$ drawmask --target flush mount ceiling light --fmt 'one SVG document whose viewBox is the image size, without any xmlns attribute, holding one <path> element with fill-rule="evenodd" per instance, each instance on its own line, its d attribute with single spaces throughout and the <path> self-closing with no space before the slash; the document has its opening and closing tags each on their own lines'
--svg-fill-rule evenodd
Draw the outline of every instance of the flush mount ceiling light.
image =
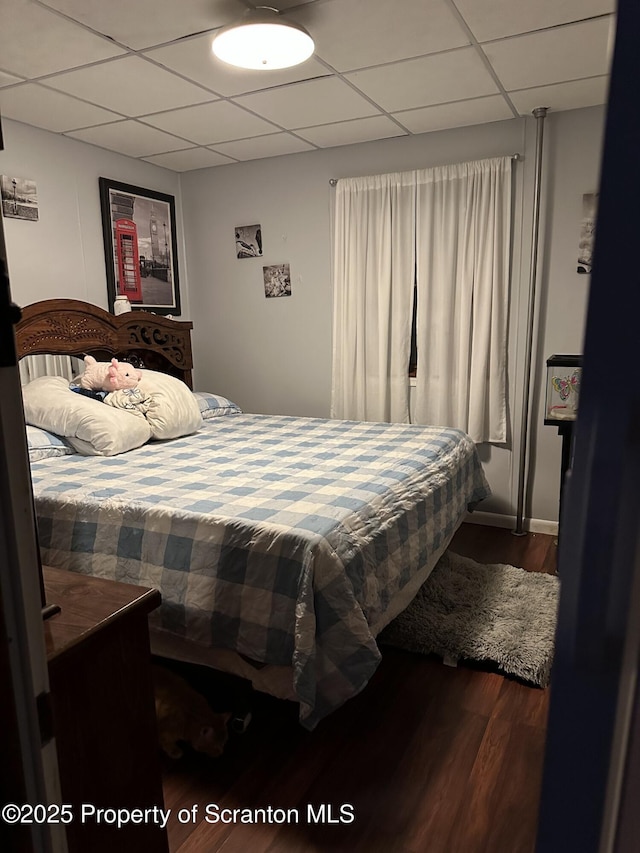
<svg viewBox="0 0 640 853">
<path fill-rule="evenodd" d="M 247 10 L 240 22 L 222 28 L 213 39 L 212 51 L 219 59 L 228 64 L 246 69 L 265 70 L 285 68 L 302 63 L 312 55 L 315 43 L 309 34 L 302 26 L 281 16 L 278 10 L 268 6 L 260 6 L 255 9 Z"/>
</svg>

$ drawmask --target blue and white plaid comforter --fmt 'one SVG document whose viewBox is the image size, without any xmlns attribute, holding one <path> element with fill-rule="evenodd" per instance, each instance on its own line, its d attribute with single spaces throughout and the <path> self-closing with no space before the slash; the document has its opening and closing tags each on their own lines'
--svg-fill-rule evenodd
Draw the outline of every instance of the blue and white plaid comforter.
<svg viewBox="0 0 640 853">
<path fill-rule="evenodd" d="M 257 415 L 235 415 L 206 421 L 197 434 L 168 442 L 153 442 L 117 457 L 63 456 L 31 464 L 43 561 L 48 565 L 160 589 L 163 602 L 153 618 L 162 629 L 202 645 L 228 648 L 259 662 L 292 666 L 302 723 L 309 728 L 365 686 L 381 659 L 371 628 L 382 619 L 392 599 L 453 533 L 468 507 L 490 494 L 473 442 L 464 433 L 452 429 Z"/>
</svg>

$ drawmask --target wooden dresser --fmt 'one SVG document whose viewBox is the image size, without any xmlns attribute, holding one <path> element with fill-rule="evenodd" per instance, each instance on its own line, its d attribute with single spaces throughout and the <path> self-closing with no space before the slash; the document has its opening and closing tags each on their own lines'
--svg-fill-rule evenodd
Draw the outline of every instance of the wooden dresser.
<svg viewBox="0 0 640 853">
<path fill-rule="evenodd" d="M 161 603 L 158 591 L 45 567 L 44 576 L 47 604 L 58 604 L 62 610 L 45 621 L 44 626 L 52 702 L 53 727 L 56 740 L 63 802 L 72 804 L 75 818 L 66 828 L 70 853 L 168 853 L 167 833 L 153 823 L 126 826 L 120 829 L 89 817 L 83 825 L 80 818 L 82 803 L 106 809 L 143 809 L 164 808 L 155 721 L 147 615 Z"/>
</svg>

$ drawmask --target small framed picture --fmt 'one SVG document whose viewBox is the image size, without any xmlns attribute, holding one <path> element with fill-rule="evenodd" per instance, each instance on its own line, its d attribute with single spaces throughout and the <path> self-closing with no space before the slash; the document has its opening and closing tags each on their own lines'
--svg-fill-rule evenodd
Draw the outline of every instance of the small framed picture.
<svg viewBox="0 0 640 853">
<path fill-rule="evenodd" d="M 265 293 L 266 298 L 287 296 L 291 296 L 291 284 L 290 265 L 286 263 L 267 266 L 263 266 L 263 274 Z"/>
<path fill-rule="evenodd" d="M 112 312 L 116 297 L 126 295 L 133 309 L 144 309 L 160 314 L 181 315 L 178 273 L 175 198 L 167 194 L 122 183 L 102 177 L 99 179 L 109 306 Z"/>
<path fill-rule="evenodd" d="M 35 181 L 29 179 L 2 175 L 0 181 L 3 215 L 8 218 L 15 218 L 35 221 L 39 219 L 37 192 Z"/>
<path fill-rule="evenodd" d="M 252 225 L 236 226 L 235 233 L 236 257 L 241 259 L 257 257 L 261 257 L 263 253 L 262 238 L 262 230 L 260 224 Z"/>
<path fill-rule="evenodd" d="M 581 382 L 582 362 L 582 355 L 568 355 L 554 354 L 547 359 L 547 368 L 545 414 L 544 425 L 559 425 L 567 421 L 574 421 L 577 417 Z"/>
</svg>

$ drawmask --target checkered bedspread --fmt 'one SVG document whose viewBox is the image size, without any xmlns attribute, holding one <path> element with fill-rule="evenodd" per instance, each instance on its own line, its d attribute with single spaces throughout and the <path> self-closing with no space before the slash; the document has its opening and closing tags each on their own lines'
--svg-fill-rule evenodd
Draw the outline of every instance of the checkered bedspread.
<svg viewBox="0 0 640 853">
<path fill-rule="evenodd" d="M 379 664 L 380 654 L 370 628 L 381 619 L 393 598 L 453 533 L 467 509 L 490 493 L 472 441 L 463 433 L 451 429 L 259 415 L 234 415 L 205 421 L 199 433 L 175 441 L 151 443 L 116 457 L 65 456 L 32 463 L 32 474 L 43 559 L 47 565 L 161 589 L 163 603 L 153 618 L 161 629 L 204 645 L 230 648 L 256 661 L 292 666 L 302 723 L 309 728 L 364 687 Z"/>
</svg>

